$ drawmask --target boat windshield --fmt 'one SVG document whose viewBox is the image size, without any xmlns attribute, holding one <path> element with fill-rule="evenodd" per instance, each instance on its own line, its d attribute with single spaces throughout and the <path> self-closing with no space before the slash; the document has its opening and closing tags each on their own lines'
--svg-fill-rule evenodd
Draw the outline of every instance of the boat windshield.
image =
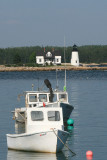
<svg viewBox="0 0 107 160">
<path fill-rule="evenodd" d="M 43 112 L 41 111 L 32 111 L 31 113 L 31 117 L 32 121 L 43 121 L 44 119 Z"/>
<path fill-rule="evenodd" d="M 59 94 L 59 101 L 64 102 L 68 101 L 67 100 L 67 94 Z"/>
<path fill-rule="evenodd" d="M 53 101 L 51 102 L 57 102 L 57 94 L 54 94 L 53 97 Z M 49 102 L 50 100 L 50 93 L 49 95 Z"/>
<path fill-rule="evenodd" d="M 31 120 L 34 121 L 44 121 L 45 119 L 43 111 L 31 111 Z M 58 111 L 48 111 L 47 113 L 47 117 L 48 121 L 60 121 L 60 112 Z"/>
<path fill-rule="evenodd" d="M 42 102 L 47 102 L 47 94 L 39 94 L 39 101 Z"/>
<path fill-rule="evenodd" d="M 51 121 L 60 121 L 60 115 L 59 111 L 48 111 L 48 120 Z"/>
<path fill-rule="evenodd" d="M 30 94 L 29 97 L 29 102 L 37 102 L 37 95 L 35 94 Z"/>
</svg>

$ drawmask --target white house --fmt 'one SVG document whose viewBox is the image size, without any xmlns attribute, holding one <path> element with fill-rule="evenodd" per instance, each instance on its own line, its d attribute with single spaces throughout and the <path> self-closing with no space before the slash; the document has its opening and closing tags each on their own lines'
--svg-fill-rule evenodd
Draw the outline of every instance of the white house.
<svg viewBox="0 0 107 160">
<path fill-rule="evenodd" d="M 71 55 L 71 65 L 78 66 L 79 66 L 79 57 L 78 50 L 76 45 L 74 45 L 73 48 Z"/>
<path fill-rule="evenodd" d="M 44 56 L 36 56 L 36 63 L 39 64 L 44 64 Z"/>
<path fill-rule="evenodd" d="M 61 63 L 61 55 L 56 51 L 49 52 L 51 51 L 45 52 L 45 49 L 44 52 L 38 53 L 36 55 L 36 63 L 41 65 L 45 65 L 47 63 L 49 66 L 51 64 L 56 65 L 60 65 Z"/>
</svg>

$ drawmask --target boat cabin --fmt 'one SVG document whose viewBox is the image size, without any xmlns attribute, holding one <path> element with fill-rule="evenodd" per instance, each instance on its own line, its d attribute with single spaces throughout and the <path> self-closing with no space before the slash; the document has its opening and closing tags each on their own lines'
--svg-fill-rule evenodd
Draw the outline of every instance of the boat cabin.
<svg viewBox="0 0 107 160">
<path fill-rule="evenodd" d="M 50 92 L 46 92 L 40 91 L 39 92 L 33 91 L 28 91 L 30 92 L 26 92 L 25 101 L 26 107 L 38 107 L 43 106 L 44 103 L 45 107 L 47 105 L 53 103 L 51 104 L 57 103 L 57 104 L 62 102 L 63 103 L 68 103 L 68 96 L 67 92 L 63 91 L 61 92 L 60 90 L 59 92 L 57 91 L 55 92 L 54 90 L 52 100 L 51 102 L 50 96 Z"/>
<path fill-rule="evenodd" d="M 26 91 L 25 94 L 25 107 L 17 108 L 15 109 L 15 113 L 13 110 L 12 114 L 13 112 L 13 119 L 16 119 L 16 121 L 21 122 L 25 122 L 25 116 L 26 108 L 38 108 L 39 106 L 39 108 L 43 107 L 41 108 L 46 107 L 44 108 L 51 107 L 58 107 L 58 108 L 62 106 L 59 104 L 63 103 L 64 105 L 64 103 L 68 104 L 68 96 L 67 92 L 63 91 L 54 91 L 53 93 L 53 97 L 51 102 L 50 99 L 50 92 L 46 91 L 47 92 L 43 91 Z"/>
<path fill-rule="evenodd" d="M 27 134 L 29 131 L 29 133 L 45 131 L 50 130 L 53 128 L 60 129 L 64 129 L 63 126 L 63 121 L 62 108 L 58 107 L 52 108 L 53 107 L 45 108 L 40 108 L 34 107 L 36 108 L 27 108 L 26 111 L 26 116 L 27 118 L 25 124 Z"/>
</svg>

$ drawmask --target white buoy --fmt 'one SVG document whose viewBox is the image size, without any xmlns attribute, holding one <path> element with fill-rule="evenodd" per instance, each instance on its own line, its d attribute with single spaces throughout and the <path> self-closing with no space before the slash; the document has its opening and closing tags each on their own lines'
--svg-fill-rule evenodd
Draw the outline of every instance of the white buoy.
<svg viewBox="0 0 107 160">
<path fill-rule="evenodd" d="M 79 66 L 79 57 L 78 50 L 76 45 L 74 45 L 73 48 L 71 58 L 71 65 L 75 66 Z"/>
</svg>

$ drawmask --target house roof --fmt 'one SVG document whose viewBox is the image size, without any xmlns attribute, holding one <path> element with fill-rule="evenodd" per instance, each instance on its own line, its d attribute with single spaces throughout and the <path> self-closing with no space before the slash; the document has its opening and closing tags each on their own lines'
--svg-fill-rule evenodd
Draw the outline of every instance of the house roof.
<svg viewBox="0 0 107 160">
<path fill-rule="evenodd" d="M 53 52 L 49 51 L 44 51 L 46 52 L 43 51 L 41 52 L 36 53 L 36 56 L 44 56 L 44 58 L 49 58 L 47 59 L 51 58 L 55 58 L 55 56 L 61 56 L 61 54 L 57 51 L 51 51 Z M 49 52 L 51 54 L 49 55 L 53 55 L 52 56 L 48 56 Z"/>
</svg>

